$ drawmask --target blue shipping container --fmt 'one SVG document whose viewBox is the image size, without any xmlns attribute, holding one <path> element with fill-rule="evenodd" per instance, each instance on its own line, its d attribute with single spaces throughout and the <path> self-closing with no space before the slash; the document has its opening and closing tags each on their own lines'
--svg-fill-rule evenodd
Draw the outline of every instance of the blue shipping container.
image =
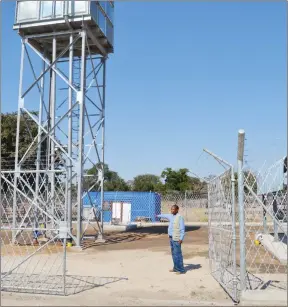
<svg viewBox="0 0 288 307">
<path fill-rule="evenodd" d="M 156 215 L 161 213 L 161 195 L 157 193 L 151 192 L 104 192 L 104 204 L 105 202 L 103 217 L 103 221 L 107 223 L 112 222 L 112 211 L 114 206 L 114 212 L 121 210 L 121 204 L 125 203 L 131 204 L 131 207 L 129 217 L 130 221 L 125 220 L 126 223 L 134 222 L 141 217 L 142 218 L 147 218 L 149 221 L 154 222 L 156 221 Z M 83 200 L 83 207 L 88 209 L 93 206 L 98 209 L 100 209 L 101 201 L 101 196 L 100 192 L 90 192 L 89 195 L 86 195 Z M 105 206 L 109 206 L 107 210 L 105 210 Z M 115 208 L 118 206 L 120 208 Z"/>
</svg>

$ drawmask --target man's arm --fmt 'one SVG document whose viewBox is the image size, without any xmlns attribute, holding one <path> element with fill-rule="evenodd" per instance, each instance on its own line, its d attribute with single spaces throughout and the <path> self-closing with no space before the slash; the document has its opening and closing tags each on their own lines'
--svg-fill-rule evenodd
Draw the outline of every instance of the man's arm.
<svg viewBox="0 0 288 307">
<path fill-rule="evenodd" d="M 180 230 L 180 241 L 182 242 L 184 240 L 185 234 L 185 226 L 183 217 L 181 217 L 179 222 L 180 226 L 179 224 Z"/>
<path fill-rule="evenodd" d="M 170 222 L 172 214 L 159 214 L 161 215 L 156 215 L 157 218 L 165 218 L 169 220 Z"/>
</svg>

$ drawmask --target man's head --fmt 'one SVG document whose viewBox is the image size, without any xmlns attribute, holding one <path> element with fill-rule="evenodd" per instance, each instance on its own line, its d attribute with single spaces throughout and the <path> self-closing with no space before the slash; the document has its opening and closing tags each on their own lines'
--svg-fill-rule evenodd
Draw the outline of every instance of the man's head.
<svg viewBox="0 0 288 307">
<path fill-rule="evenodd" d="M 173 205 L 171 208 L 171 214 L 176 215 L 178 212 L 179 211 L 179 207 L 177 205 Z"/>
</svg>

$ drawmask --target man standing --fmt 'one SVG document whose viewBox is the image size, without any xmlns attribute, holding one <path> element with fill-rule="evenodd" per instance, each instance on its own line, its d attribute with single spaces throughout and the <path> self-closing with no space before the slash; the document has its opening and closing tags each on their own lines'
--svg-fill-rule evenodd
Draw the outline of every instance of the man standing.
<svg viewBox="0 0 288 307">
<path fill-rule="evenodd" d="M 165 218 L 169 220 L 168 235 L 169 235 L 172 257 L 174 265 L 173 269 L 169 271 L 171 272 L 175 272 L 177 274 L 184 274 L 186 273 L 184 268 L 183 261 L 183 257 L 181 247 L 185 234 L 185 228 L 184 221 L 183 217 L 179 214 L 179 208 L 176 204 L 171 207 L 171 214 L 161 214 L 156 216 L 160 218 Z"/>
</svg>

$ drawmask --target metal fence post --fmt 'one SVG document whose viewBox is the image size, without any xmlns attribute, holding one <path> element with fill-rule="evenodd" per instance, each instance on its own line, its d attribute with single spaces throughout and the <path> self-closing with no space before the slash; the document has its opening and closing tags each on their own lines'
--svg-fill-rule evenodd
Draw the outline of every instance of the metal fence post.
<svg viewBox="0 0 288 307">
<path fill-rule="evenodd" d="M 240 286 L 241 292 L 246 290 L 246 257 L 245 234 L 245 219 L 244 196 L 244 187 L 243 168 L 244 146 L 245 134 L 245 130 L 238 130 L 238 153 L 237 157 L 238 163 L 238 195 L 239 217 L 239 223 L 240 245 Z"/>
<path fill-rule="evenodd" d="M 210 182 L 208 182 L 207 185 L 207 197 L 208 205 L 207 203 L 208 211 L 208 233 L 209 251 L 209 264 L 210 272 L 214 271 L 213 270 L 212 263 L 212 249 L 211 251 L 212 239 L 211 233 L 212 229 L 211 214 L 213 208 L 210 204 L 211 199 L 210 198 Z"/>
<path fill-rule="evenodd" d="M 187 192 L 185 189 L 185 194 L 184 198 L 185 196 L 184 200 L 185 214 L 185 220 L 187 223 Z"/>
<path fill-rule="evenodd" d="M 277 193 L 272 193 L 273 200 L 272 204 L 273 208 L 273 223 L 274 237 L 274 241 L 277 242 L 279 241 L 278 231 L 277 218 L 278 207 L 277 198 Z"/>
<path fill-rule="evenodd" d="M 263 207 L 263 229 L 265 234 L 269 233 L 268 232 L 267 223 L 267 213 L 265 209 Z M 263 205 L 265 205 L 266 208 L 266 204 L 267 202 L 265 198 L 265 197 L 264 193 L 262 196 L 262 201 Z"/>
<path fill-rule="evenodd" d="M 231 203 L 232 209 L 231 207 L 232 221 L 232 233 L 233 253 L 233 285 L 234 299 L 238 301 L 237 286 L 238 283 L 237 278 L 237 272 L 236 253 L 236 217 L 235 198 L 235 180 L 234 169 L 235 168 L 231 167 L 231 194 L 232 200 L 231 198 Z"/>
<path fill-rule="evenodd" d="M 151 222 L 152 224 L 156 214 L 155 213 L 155 208 L 154 210 L 152 209 L 156 207 L 152 207 L 153 202 L 152 199 L 152 192 L 150 189 L 149 194 L 148 209 L 149 223 L 151 219 Z"/>
</svg>

